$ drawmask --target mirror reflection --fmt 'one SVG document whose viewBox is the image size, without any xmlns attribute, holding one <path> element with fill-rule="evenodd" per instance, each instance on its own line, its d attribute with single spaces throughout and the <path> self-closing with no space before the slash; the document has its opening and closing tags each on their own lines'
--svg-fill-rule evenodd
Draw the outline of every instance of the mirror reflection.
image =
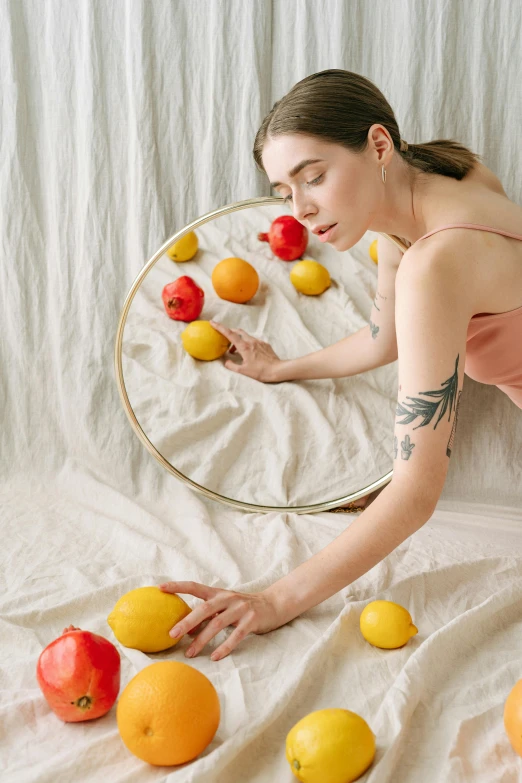
<svg viewBox="0 0 522 783">
<path fill-rule="evenodd" d="M 397 362 L 375 366 L 370 315 L 377 284 L 377 263 L 372 258 L 378 234 L 367 236 L 349 250 L 341 253 L 296 222 L 282 200 L 270 198 L 254 206 L 220 215 L 184 235 L 157 260 L 143 279 L 131 303 L 123 333 L 122 364 L 124 382 L 133 412 L 149 440 L 170 464 L 192 481 L 222 496 L 257 505 L 293 507 L 330 501 L 359 490 L 386 475 L 393 466 L 393 427 L 397 394 Z"/>
</svg>

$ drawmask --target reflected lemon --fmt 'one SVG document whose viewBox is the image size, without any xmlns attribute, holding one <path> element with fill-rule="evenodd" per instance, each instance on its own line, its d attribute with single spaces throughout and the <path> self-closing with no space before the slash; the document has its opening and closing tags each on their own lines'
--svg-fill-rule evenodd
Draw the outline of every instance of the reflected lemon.
<svg viewBox="0 0 522 783">
<path fill-rule="evenodd" d="M 360 616 L 360 629 L 363 636 L 369 643 L 377 647 L 387 649 L 393 649 L 404 646 L 410 638 L 417 634 L 418 630 L 412 621 L 411 615 L 405 608 L 394 602 L 383 600 L 377 600 L 370 603 L 365 607 Z"/>
<path fill-rule="evenodd" d="M 372 764 L 376 750 L 374 734 L 364 719 L 352 711 L 339 708 L 317 710 L 308 714 L 292 727 L 286 738 L 286 758 L 295 777 L 303 783 L 350 783 L 360 777 Z"/>
<path fill-rule="evenodd" d="M 191 260 L 197 252 L 198 248 L 198 238 L 194 231 L 187 233 L 182 237 L 167 250 L 167 254 L 174 262 L 183 262 Z"/>
<path fill-rule="evenodd" d="M 200 320 L 196 320 L 191 322 L 181 334 L 181 338 L 183 346 L 186 352 L 194 358 L 201 360 L 210 361 L 214 360 L 222 356 L 228 349 L 231 344 L 229 340 L 211 326 L 210 321 Z"/>
<path fill-rule="evenodd" d="M 306 259 L 295 263 L 290 273 L 290 279 L 297 291 L 307 295 L 318 295 L 323 293 L 331 284 L 331 279 L 328 270 L 321 264 L 311 259 Z"/>
</svg>

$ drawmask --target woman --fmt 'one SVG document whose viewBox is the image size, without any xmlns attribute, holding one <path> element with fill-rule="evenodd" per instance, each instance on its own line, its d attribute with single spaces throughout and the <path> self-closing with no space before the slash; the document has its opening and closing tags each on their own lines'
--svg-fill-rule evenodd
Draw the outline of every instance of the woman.
<svg viewBox="0 0 522 783">
<path fill-rule="evenodd" d="M 290 362 L 280 361 L 269 345 L 241 331 L 214 324 L 242 356 L 243 364 L 226 363 L 227 368 L 265 382 L 351 375 L 399 358 L 399 381 L 395 428 L 393 478 L 347 529 L 324 549 L 260 593 L 244 594 L 190 582 L 170 582 L 160 587 L 168 592 L 190 593 L 204 600 L 170 634 L 199 634 L 191 646 L 196 654 L 222 629 L 232 624 L 236 629 L 211 657 L 215 660 L 229 654 L 248 633 L 265 633 L 282 625 L 346 587 L 378 563 L 430 519 L 443 489 L 454 439 L 464 372 L 480 382 L 496 385 L 521 409 L 522 403 L 522 207 L 509 200 L 498 178 L 469 150 L 455 141 L 441 140 L 415 145 L 403 142 L 392 109 L 380 91 L 365 77 L 343 70 L 328 70 L 306 77 L 275 105 L 258 129 L 253 156 L 276 190 L 292 205 L 295 218 L 313 232 L 334 225 L 323 237 L 340 251 L 353 247 L 369 230 L 393 235 L 408 249 L 403 253 L 385 237 L 378 237 L 378 283 L 369 326 L 326 349 Z"/>
</svg>

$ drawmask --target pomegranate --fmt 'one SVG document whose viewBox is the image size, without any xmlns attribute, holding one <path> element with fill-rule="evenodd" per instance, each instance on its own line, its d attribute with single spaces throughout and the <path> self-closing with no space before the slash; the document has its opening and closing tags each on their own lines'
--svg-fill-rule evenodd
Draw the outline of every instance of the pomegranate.
<svg viewBox="0 0 522 783">
<path fill-rule="evenodd" d="M 174 281 L 165 285 L 162 292 L 162 298 L 166 312 L 171 319 L 188 322 L 198 319 L 204 305 L 204 291 L 195 282 L 190 276 L 185 275 L 180 277 Z"/>
<path fill-rule="evenodd" d="M 287 261 L 292 261 L 302 256 L 306 249 L 308 242 L 308 230 L 292 216 L 284 215 L 275 219 L 272 223 L 268 233 L 259 233 L 257 238 L 261 241 L 269 242 L 272 252 L 281 259 Z"/>
<path fill-rule="evenodd" d="M 120 686 L 120 655 L 117 649 L 110 641 L 99 635 L 71 626 L 64 629 L 61 635 L 47 646 L 40 654 L 37 665 L 37 681 L 47 702 L 56 715 L 65 722 L 77 722 L 91 720 L 102 716 L 108 712 L 116 701 Z"/>
</svg>

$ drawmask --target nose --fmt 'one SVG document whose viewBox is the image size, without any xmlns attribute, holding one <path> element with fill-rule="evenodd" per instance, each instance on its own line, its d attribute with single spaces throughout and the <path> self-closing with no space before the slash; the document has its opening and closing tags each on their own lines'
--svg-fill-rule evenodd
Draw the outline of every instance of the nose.
<svg viewBox="0 0 522 783">
<path fill-rule="evenodd" d="M 305 222 L 306 218 L 311 215 L 316 214 L 316 210 L 307 200 L 306 196 L 303 197 L 294 195 L 292 199 L 294 217 L 301 222 Z"/>
</svg>

